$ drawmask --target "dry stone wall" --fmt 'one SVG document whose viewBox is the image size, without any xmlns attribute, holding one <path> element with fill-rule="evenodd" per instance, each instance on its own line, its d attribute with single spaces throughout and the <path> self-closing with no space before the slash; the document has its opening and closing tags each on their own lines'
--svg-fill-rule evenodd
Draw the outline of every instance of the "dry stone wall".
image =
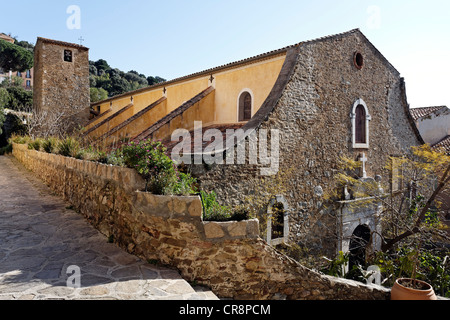
<svg viewBox="0 0 450 320">
<path fill-rule="evenodd" d="M 27 149 L 26 145 L 13 144 L 13 154 L 21 163 L 44 181 L 58 194 L 62 196 L 93 225 L 112 240 L 129 252 L 148 260 L 156 260 L 164 264 L 177 268 L 185 279 L 209 286 L 218 296 L 239 299 L 388 299 L 390 290 L 376 286 L 367 286 L 361 283 L 324 276 L 308 269 L 271 247 L 259 237 L 259 229 L 258 220 L 220 223 L 202 221 L 202 206 L 199 197 L 160 196 L 138 191 L 143 189 L 144 183 L 140 176 L 133 170 L 73 159 Z"/>
</svg>

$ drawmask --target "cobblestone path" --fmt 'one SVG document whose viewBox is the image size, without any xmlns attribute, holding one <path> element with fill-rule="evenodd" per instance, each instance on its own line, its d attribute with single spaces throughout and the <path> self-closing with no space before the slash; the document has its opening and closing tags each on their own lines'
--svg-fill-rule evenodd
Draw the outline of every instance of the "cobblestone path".
<svg viewBox="0 0 450 320">
<path fill-rule="evenodd" d="M 67 207 L 69 205 L 53 194 L 50 189 L 20 165 L 14 158 L 7 156 L 0 156 L 0 300 L 14 300 L 18 299 L 37 300 L 62 299 L 66 300 L 89 299 L 149 300 L 158 299 L 195 300 L 218 299 L 212 292 L 199 288 L 193 288 L 189 283 L 182 279 L 177 271 L 149 264 L 129 254 L 107 241 L 106 237 L 102 235 L 85 221 L 83 217 Z"/>
</svg>

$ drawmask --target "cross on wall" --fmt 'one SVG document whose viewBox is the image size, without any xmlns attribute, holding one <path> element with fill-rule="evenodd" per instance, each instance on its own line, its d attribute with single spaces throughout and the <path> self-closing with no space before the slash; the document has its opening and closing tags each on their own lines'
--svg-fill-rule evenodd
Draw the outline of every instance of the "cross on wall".
<svg viewBox="0 0 450 320">
<path fill-rule="evenodd" d="M 367 178 L 366 165 L 366 163 L 368 160 L 364 152 L 362 155 L 363 156 L 359 158 L 359 161 L 362 162 L 362 178 Z"/>
</svg>

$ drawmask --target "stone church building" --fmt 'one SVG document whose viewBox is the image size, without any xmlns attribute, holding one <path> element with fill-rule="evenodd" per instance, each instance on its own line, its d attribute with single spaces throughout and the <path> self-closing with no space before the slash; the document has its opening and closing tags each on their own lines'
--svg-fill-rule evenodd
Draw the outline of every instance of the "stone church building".
<svg viewBox="0 0 450 320">
<path fill-rule="evenodd" d="M 279 141 L 279 149 L 269 149 L 268 154 L 276 157 L 276 172 L 288 172 L 285 182 L 287 192 L 277 195 L 268 206 L 268 213 L 275 204 L 283 209 L 282 229 L 275 236 L 270 230 L 262 236 L 271 244 L 296 242 L 318 253 L 333 256 L 340 250 L 346 252 L 355 247 L 355 239 L 364 239 L 366 245 L 379 248 L 380 240 L 376 232 L 380 230 L 379 215 L 382 209 L 380 205 L 354 206 L 355 199 L 342 193 L 342 198 L 331 208 L 323 209 L 324 197 L 334 189 L 339 159 L 344 156 L 361 163 L 360 179 L 375 179 L 386 192 L 393 187 L 385 167 L 390 157 L 408 154 L 411 146 L 421 145 L 423 141 L 409 112 L 404 80 L 399 73 L 359 30 L 355 29 L 344 33 L 304 42 L 110 98 L 91 105 L 92 118 L 85 126 L 85 135 L 101 145 L 115 145 L 132 140 L 137 141 L 150 138 L 163 140 L 172 152 L 182 139 L 181 135 L 172 142 L 172 135 L 176 129 L 184 129 L 195 142 L 195 131 L 201 121 L 201 130 L 214 129 L 216 147 L 208 149 L 208 153 L 224 159 L 243 145 L 250 152 L 250 137 L 269 132 L 267 147 Z M 245 198 L 254 192 L 254 187 L 261 178 L 270 179 L 271 175 L 261 175 L 261 170 L 267 167 L 260 149 L 256 161 L 252 161 L 248 151 L 244 162 L 206 164 L 201 162 L 190 166 L 203 189 L 216 192 L 222 204 L 236 206 L 243 203 Z M 213 139 L 200 136 L 201 147 L 187 152 L 194 158 L 200 154 L 205 154 Z M 238 129 L 245 133 L 228 144 L 216 134 Z"/>
</svg>

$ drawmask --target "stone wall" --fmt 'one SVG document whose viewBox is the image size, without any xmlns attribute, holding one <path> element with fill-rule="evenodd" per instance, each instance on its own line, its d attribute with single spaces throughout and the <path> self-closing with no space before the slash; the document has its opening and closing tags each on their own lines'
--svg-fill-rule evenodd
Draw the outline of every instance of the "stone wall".
<svg viewBox="0 0 450 320">
<path fill-rule="evenodd" d="M 66 200 L 92 224 L 113 241 L 129 252 L 147 260 L 153 260 L 177 268 L 186 280 L 209 286 L 218 296 L 239 299 L 388 299 L 390 290 L 376 286 L 367 286 L 360 283 L 321 275 L 302 266 L 297 262 L 278 252 L 259 237 L 258 220 L 235 222 L 202 222 L 202 203 L 198 196 L 182 197 L 160 196 L 138 191 L 143 189 L 144 182 L 133 170 L 73 159 L 27 149 L 26 145 L 13 144 L 13 155 L 26 167 L 48 184 L 55 192 Z"/>
<path fill-rule="evenodd" d="M 47 123 L 48 127 L 41 128 L 44 131 L 51 131 L 51 127 L 58 127 L 63 128 L 68 131 L 82 127 L 88 123 L 90 114 L 89 55 L 89 49 L 81 45 L 42 38 L 38 38 L 36 44 L 34 52 L 34 65 L 33 107 L 40 117 L 37 121 Z M 70 53 L 70 61 L 64 61 L 65 53 Z M 55 134 L 55 132 L 50 132 L 50 134 Z"/>
<path fill-rule="evenodd" d="M 369 177 L 381 176 L 384 187 L 388 190 L 390 174 L 385 168 L 390 156 L 410 153 L 410 147 L 421 143 L 410 118 L 404 90 L 404 83 L 399 73 L 373 46 L 362 33 L 357 30 L 345 34 L 306 42 L 299 44 L 292 70 L 286 83 L 277 99 L 265 115 L 259 115 L 259 124 L 255 125 L 255 129 L 280 130 L 280 172 L 290 172 L 286 181 L 287 194 L 282 194 L 289 204 L 289 240 L 303 245 L 317 254 L 322 254 L 332 257 L 337 253 L 337 240 L 338 234 L 335 213 L 332 208 L 323 209 L 324 195 L 330 195 L 335 189 L 335 175 L 339 169 L 339 159 L 344 156 L 357 161 L 363 152 L 368 159 L 366 167 Z M 209 191 L 215 190 L 223 204 L 235 206 L 243 203 L 246 196 L 255 192 L 252 188 L 260 178 L 254 165 L 217 165 L 208 171 L 204 170 L 198 175 L 203 188 Z M 352 126 L 350 116 L 354 104 L 359 98 L 364 100 L 371 116 L 369 149 L 354 149 L 352 142 Z M 359 70 L 353 63 L 354 52 L 360 52 L 364 58 L 364 66 Z"/>
</svg>

